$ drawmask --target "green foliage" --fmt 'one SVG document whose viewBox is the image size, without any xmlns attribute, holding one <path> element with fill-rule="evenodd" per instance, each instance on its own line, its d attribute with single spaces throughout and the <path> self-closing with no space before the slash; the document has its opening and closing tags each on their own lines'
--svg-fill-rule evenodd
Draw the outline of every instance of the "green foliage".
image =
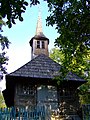
<svg viewBox="0 0 90 120">
<path fill-rule="evenodd" d="M 9 44 L 10 44 L 9 40 L 6 38 L 8 37 L 2 36 L 3 29 L 2 31 L 2 26 L 7 24 L 10 29 L 12 26 L 12 24 L 16 24 L 15 20 L 18 19 L 19 21 L 23 21 L 22 12 L 23 14 L 26 10 L 26 6 L 28 6 L 28 2 L 25 0 L 0 0 L 0 43 L 1 49 L 0 47 L 1 52 L 0 53 L 0 71 L 4 71 L 2 72 L 6 73 L 6 69 L 5 65 L 7 64 L 8 58 L 7 56 L 6 58 L 6 54 L 5 49 L 8 48 L 9 48 Z M 39 3 L 39 1 L 37 0 L 30 0 L 30 5 L 35 5 Z M 6 18 L 7 22 L 6 20 L 6 23 L 1 19 Z"/>
<path fill-rule="evenodd" d="M 87 62 L 84 59 L 88 57 L 88 54 L 90 54 L 90 51 L 88 51 L 90 47 L 90 23 L 89 10 L 90 12 L 89 4 L 88 0 L 83 0 L 85 1 L 79 0 L 62 0 L 60 1 L 56 0 L 50 1 L 52 0 L 48 0 L 49 11 L 51 12 L 50 16 L 47 19 L 47 25 L 52 25 L 50 26 L 56 25 L 56 29 L 59 34 L 59 36 L 55 41 L 55 45 L 59 47 L 62 51 L 65 57 L 65 59 L 63 63 L 63 65 L 71 71 L 77 72 L 78 74 L 83 75 L 85 68 L 86 70 L 86 66 Z"/>
<path fill-rule="evenodd" d="M 28 4 L 25 0 L 0 0 L 0 13 L 3 18 L 7 17 L 5 18 L 7 18 L 7 23 L 10 28 L 12 25 L 12 23 L 15 24 L 15 19 L 20 19 L 18 20 L 23 21 L 23 19 L 21 15 L 24 11 L 25 13 L 26 7 Z"/>
<path fill-rule="evenodd" d="M 65 58 L 64 54 L 63 54 L 62 50 L 58 49 L 60 48 L 54 47 L 56 48 L 52 48 L 50 51 L 50 54 L 49 55 L 52 60 L 53 58 L 53 60 L 61 65 L 60 74 L 60 76 L 54 78 L 55 81 L 56 79 L 58 86 L 62 81 L 63 83 L 63 80 L 65 77 L 68 71 L 68 69 L 65 69 L 67 68 L 63 66 L 63 62 Z"/>
<path fill-rule="evenodd" d="M 4 71 L 2 72 L 6 73 L 6 69 L 4 65 L 6 65 L 7 61 L 8 61 L 8 57 L 6 57 L 6 54 L 5 49 L 9 47 L 9 43 L 10 43 L 7 38 L 7 37 L 1 35 L 1 32 L 3 32 L 2 27 L 4 24 L 5 26 L 5 22 L 3 21 L 1 15 L 0 18 L 0 47 L 1 45 L 0 51 L 1 49 L 0 54 L 0 71 Z"/>
<path fill-rule="evenodd" d="M 90 104 L 90 81 L 86 82 L 88 83 L 82 85 L 81 87 L 80 85 L 80 94 L 79 92 L 80 100 L 81 104 Z"/>
<path fill-rule="evenodd" d="M 63 71 L 61 72 L 65 72 L 65 70 L 75 72 L 73 73 L 77 73 L 80 77 L 85 77 L 85 74 L 84 76 L 85 72 L 88 72 L 88 76 L 86 76 L 87 79 L 89 79 L 89 74 L 90 62 L 88 62 L 90 59 L 90 54 L 87 55 L 87 57 L 83 57 L 83 61 L 82 59 L 83 62 L 78 62 L 80 63 L 77 62 L 75 57 L 74 56 L 70 64 L 69 65 L 64 67 L 66 60 L 65 54 L 61 48 L 61 50 L 58 48 L 55 48 L 51 49 L 50 53 L 50 57 L 55 61 L 63 66 L 62 69 Z M 89 50 L 86 52 L 89 53 Z"/>
<path fill-rule="evenodd" d="M 50 58 L 51 58 L 56 62 L 62 65 L 61 66 L 60 76 L 54 79 L 58 81 L 57 82 L 59 85 L 61 81 L 62 83 L 63 77 L 61 77 L 66 75 L 68 71 L 76 72 L 78 75 L 78 71 L 77 67 L 78 65 L 79 69 L 86 69 L 82 71 L 84 71 L 84 77 L 87 79 L 88 82 L 84 84 L 79 87 L 79 95 L 81 104 L 90 104 L 90 61 L 89 63 L 90 59 L 90 54 L 87 55 L 87 58 L 83 58 L 83 62 L 84 61 L 87 63 L 85 64 L 81 64 L 83 63 L 79 64 L 77 63 L 73 57 L 73 61 L 70 66 L 71 66 L 71 68 L 69 67 L 70 68 L 66 67 L 61 67 L 65 64 L 63 64 L 65 60 L 65 54 L 58 48 L 53 48 L 52 50 L 51 48 L 50 54 Z M 90 51 L 88 50 L 87 52 L 89 53 Z M 85 72 L 86 74 L 86 78 L 85 76 Z M 79 76 L 81 77 L 80 73 Z M 68 69 L 65 69 L 66 68 Z"/>
<path fill-rule="evenodd" d="M 59 50 L 61 49 L 54 47 L 56 48 L 52 48 L 50 51 L 50 55 L 49 53 L 50 58 L 51 58 L 56 62 L 62 65 L 64 58 L 64 53 L 63 55 L 62 51 Z"/>
<path fill-rule="evenodd" d="M 15 20 L 18 19 L 19 21 L 23 21 L 23 19 L 22 14 L 25 13 L 26 9 L 27 5 L 28 7 L 28 2 L 25 0 L 0 0 L 0 13 L 3 18 L 7 18 L 7 22 L 5 23 L 7 23 L 9 28 L 13 27 L 12 26 L 12 24 L 16 24 Z M 32 5 L 36 5 L 40 3 L 38 0 L 30 0 L 30 7 Z"/>
<path fill-rule="evenodd" d="M 47 19 L 47 25 L 52 25 L 50 26 L 56 25 L 56 29 L 59 34 L 59 36 L 55 41 L 55 45 L 59 47 L 64 57 L 63 61 L 61 61 L 63 66 L 64 66 L 64 70 L 63 68 L 62 73 L 66 73 L 66 69 L 67 71 L 71 71 L 82 77 L 83 76 L 84 78 L 85 76 L 88 81 L 88 82 L 80 87 L 80 93 L 79 93 L 81 104 L 90 103 L 90 91 L 87 90 L 90 90 L 90 52 L 90 19 L 89 15 L 90 7 L 90 2 L 87 0 L 64 0 L 58 1 L 60 0 L 52 0 L 54 1 L 48 0 L 49 11 L 51 12 L 50 16 Z M 57 54 L 57 56 L 57 57 L 54 56 L 55 54 L 53 56 L 52 58 L 55 58 L 59 57 L 61 56 Z M 85 75 L 86 72 L 86 77 Z M 54 53 L 56 52 L 52 52 Z M 61 60 L 61 58 L 59 59 Z M 60 61 L 59 62 L 60 64 Z"/>
<path fill-rule="evenodd" d="M 0 108 L 2 108 L 6 107 L 3 96 L 0 91 Z"/>
</svg>

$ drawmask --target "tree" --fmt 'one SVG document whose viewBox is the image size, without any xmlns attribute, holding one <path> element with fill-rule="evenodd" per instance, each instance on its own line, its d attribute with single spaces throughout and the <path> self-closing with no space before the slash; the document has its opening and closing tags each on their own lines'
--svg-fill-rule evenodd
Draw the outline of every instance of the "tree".
<svg viewBox="0 0 90 120">
<path fill-rule="evenodd" d="M 12 24 L 16 24 L 16 21 L 14 20 L 19 19 L 21 21 L 23 21 L 22 12 L 23 14 L 26 10 L 26 6 L 28 6 L 28 2 L 25 0 L 0 0 L 0 44 L 1 48 L 0 51 L 1 49 L 0 56 L 0 71 L 3 71 L 1 72 L 6 73 L 6 69 L 5 65 L 7 64 L 8 58 L 7 56 L 6 58 L 6 54 L 5 49 L 8 48 L 9 48 L 9 44 L 10 44 L 9 40 L 7 39 L 8 38 L 2 35 L 3 30 L 2 32 L 2 26 L 6 24 L 10 29 L 12 26 Z M 35 5 L 39 3 L 39 1 L 37 0 L 30 0 L 30 5 Z M 6 23 L 1 19 L 6 18 Z"/>
<path fill-rule="evenodd" d="M 90 55 L 89 55 L 85 58 L 84 56 L 82 60 L 84 62 L 78 62 L 80 63 L 76 62 L 76 58 L 74 56 L 70 64 L 68 64 L 70 65 L 65 67 L 67 70 L 68 71 L 66 72 L 71 71 L 78 74 L 80 76 L 85 78 L 86 77 L 88 80 L 89 78 L 89 73 L 90 69 L 89 71 L 90 65 L 90 61 L 89 63 L 90 57 Z M 54 48 L 50 50 L 50 56 L 53 60 L 62 65 L 63 69 L 66 61 L 66 59 L 65 54 L 62 49 L 58 48 Z M 83 70 L 83 76 L 81 73 L 80 75 L 80 70 L 82 72 Z M 87 52 L 89 53 L 90 51 L 88 50 Z M 87 75 L 85 76 L 84 74 L 85 74 Z"/>
<path fill-rule="evenodd" d="M 80 67 L 80 69 L 82 65 L 82 68 L 86 68 L 84 76 L 86 73 L 86 78 L 88 82 L 80 86 L 79 89 L 80 90 L 79 93 L 80 100 L 81 104 L 90 104 L 90 68 L 89 70 L 90 66 L 90 55 L 86 58 L 84 58 L 84 62 L 85 60 L 87 64 L 86 63 L 86 67 L 85 65 L 83 66 L 83 64 L 78 65 L 81 66 Z M 52 50 L 51 48 L 50 54 L 50 58 L 51 58 L 56 62 L 62 65 L 62 67 L 65 60 L 65 54 L 58 48 L 53 48 Z M 75 60 L 74 59 L 73 57 L 73 62 L 70 66 L 73 66 L 71 68 L 67 68 L 68 70 L 66 71 L 69 71 L 76 72 L 77 74 L 78 70 L 77 68 L 78 64 L 76 62 L 74 63 Z"/>
<path fill-rule="evenodd" d="M 51 49 L 49 54 L 50 58 L 54 60 L 56 62 L 62 65 L 64 60 L 64 54 L 63 54 L 61 50 L 60 52 L 60 49 L 56 47 Z"/>
<path fill-rule="evenodd" d="M 2 33 L 2 26 L 5 25 L 5 22 L 1 19 L 6 18 L 7 18 L 6 24 L 7 24 L 10 29 L 12 26 L 12 24 L 15 24 L 15 20 L 18 19 L 21 21 L 23 21 L 23 19 L 21 15 L 24 11 L 25 13 L 26 7 L 28 4 L 25 0 L 0 0 L 0 44 L 1 48 L 0 59 L 0 71 L 3 71 L 1 72 L 6 73 L 6 69 L 5 65 L 7 64 L 8 58 L 7 56 L 6 58 L 6 54 L 5 49 L 8 48 L 10 43 L 8 39 L 6 38 L 8 37 L 2 36 L 1 31 Z"/>
<path fill-rule="evenodd" d="M 7 37 L 1 35 L 1 32 L 3 32 L 2 27 L 4 24 L 5 26 L 5 22 L 3 21 L 1 15 L 0 17 L 0 43 L 1 47 L 0 50 L 1 48 L 0 57 L 0 72 L 3 71 L 3 73 L 6 73 L 6 69 L 5 66 L 8 60 L 8 56 L 7 58 L 6 55 L 5 49 L 9 47 L 9 39 L 8 41 Z"/>
<path fill-rule="evenodd" d="M 80 89 L 79 94 L 81 104 L 90 104 L 90 81 L 88 81 L 88 82 L 82 85 L 81 85 L 79 89 Z"/>
<path fill-rule="evenodd" d="M 18 19 L 21 21 L 23 21 L 22 13 L 25 13 L 26 9 L 26 8 L 28 5 L 28 4 L 27 0 L 0 0 L 0 14 L 3 18 L 7 18 L 7 22 L 6 22 L 9 28 L 13 27 L 12 26 L 12 24 L 16 24 L 15 20 Z M 33 5 L 35 5 L 39 3 L 39 1 L 37 0 L 30 0 L 30 6 Z"/>
<path fill-rule="evenodd" d="M 87 79 L 88 81 L 90 76 L 89 73 L 90 75 L 90 61 L 89 63 L 90 59 L 90 54 L 87 55 L 87 57 L 83 57 L 82 61 L 84 62 L 76 62 L 76 58 L 74 56 L 70 64 L 68 64 L 70 65 L 65 67 L 67 70 L 68 71 L 66 72 L 71 71 L 78 74 L 78 75 Z M 65 54 L 62 49 L 56 47 L 50 50 L 50 57 L 55 61 L 60 64 L 64 67 L 66 60 Z M 83 77 L 82 74 L 80 74 L 80 71 L 83 71 Z M 89 49 L 87 52 L 88 54 L 90 52 L 90 51 Z"/>
<path fill-rule="evenodd" d="M 75 69 L 76 70 L 78 74 L 84 74 L 84 70 L 87 68 L 85 67 L 87 63 L 84 59 L 89 57 L 88 56 L 90 55 L 90 51 L 88 51 L 90 47 L 90 19 L 89 15 L 90 7 L 89 9 L 90 3 L 88 0 L 60 0 L 62 1 L 56 0 L 52 0 L 54 1 L 48 0 L 49 11 L 51 12 L 50 16 L 48 17 L 47 18 L 47 25 L 52 25 L 50 26 L 56 25 L 56 29 L 59 34 L 59 36 L 55 41 L 55 45 L 59 47 L 62 51 L 65 56 L 65 60 L 63 64 L 64 64 L 65 67 L 71 69 L 72 67 L 76 67 L 73 70 Z M 77 63 L 77 67 L 76 65 Z"/>
</svg>

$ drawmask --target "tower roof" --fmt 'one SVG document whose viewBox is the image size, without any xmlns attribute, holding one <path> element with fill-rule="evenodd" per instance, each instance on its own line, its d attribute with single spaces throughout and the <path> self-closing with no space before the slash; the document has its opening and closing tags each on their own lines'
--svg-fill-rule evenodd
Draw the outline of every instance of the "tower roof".
<svg viewBox="0 0 90 120">
<path fill-rule="evenodd" d="M 33 39 L 42 40 L 48 40 L 48 45 L 49 43 L 49 39 L 43 34 L 42 23 L 40 12 L 38 18 L 37 23 L 35 36 L 30 40 L 30 46 L 32 46 Z"/>
</svg>

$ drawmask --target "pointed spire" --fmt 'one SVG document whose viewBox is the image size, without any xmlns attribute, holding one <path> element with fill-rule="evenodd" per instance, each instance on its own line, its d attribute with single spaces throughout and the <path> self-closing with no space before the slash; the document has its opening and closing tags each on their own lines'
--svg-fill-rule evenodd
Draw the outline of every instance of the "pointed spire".
<svg viewBox="0 0 90 120">
<path fill-rule="evenodd" d="M 42 26 L 41 13 L 39 9 L 39 14 L 37 23 L 36 30 L 36 35 L 41 35 L 39 34 L 43 33 Z"/>
<path fill-rule="evenodd" d="M 48 49 L 49 39 L 43 34 L 42 25 L 41 12 L 39 8 L 39 13 L 36 27 L 36 32 L 34 37 L 32 38 L 31 39 L 29 43 L 30 43 L 31 49 L 31 57 L 32 59 L 36 57 L 38 55 L 43 53 L 44 54 L 48 56 L 49 56 Z"/>
<path fill-rule="evenodd" d="M 39 12 L 38 19 L 36 29 L 36 34 L 34 35 L 36 35 L 44 37 L 46 36 L 43 34 L 42 24 L 41 13 L 41 11 L 39 7 L 38 10 L 39 8 Z"/>
</svg>

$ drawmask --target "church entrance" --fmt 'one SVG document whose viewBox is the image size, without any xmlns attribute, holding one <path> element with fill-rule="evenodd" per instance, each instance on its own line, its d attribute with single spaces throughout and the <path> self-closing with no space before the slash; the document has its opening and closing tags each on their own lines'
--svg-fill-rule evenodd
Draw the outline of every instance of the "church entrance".
<svg viewBox="0 0 90 120">
<path fill-rule="evenodd" d="M 52 110 L 56 110 L 58 107 L 58 101 L 57 97 L 58 99 L 57 94 L 57 88 L 54 86 L 49 86 L 41 85 L 43 86 L 39 86 L 37 89 L 37 105 L 41 105 L 42 106 L 43 105 L 47 107 L 45 108 L 48 108 Z"/>
</svg>

